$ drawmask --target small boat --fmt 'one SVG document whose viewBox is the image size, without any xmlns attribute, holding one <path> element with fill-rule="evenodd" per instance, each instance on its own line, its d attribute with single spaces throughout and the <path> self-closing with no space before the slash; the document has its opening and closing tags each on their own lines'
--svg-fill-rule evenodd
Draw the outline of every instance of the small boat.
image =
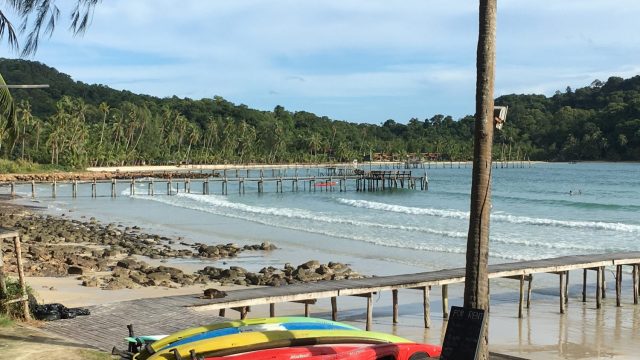
<svg viewBox="0 0 640 360">
<path fill-rule="evenodd" d="M 333 181 L 327 181 L 323 182 L 315 183 L 315 186 L 318 187 L 327 187 L 336 186 L 337 184 L 337 182 Z"/>
<path fill-rule="evenodd" d="M 379 359 L 414 360 L 423 359 L 440 356 L 441 351 L 441 347 L 432 345 L 413 343 L 387 344 L 360 344 L 335 344 L 287 347 L 255 351 L 226 356 L 216 357 L 206 357 L 205 360 L 295 360 L 301 359 L 312 360 L 364 359 L 371 360 Z"/>
<path fill-rule="evenodd" d="M 260 350 L 290 347 L 329 344 L 347 344 L 360 343 L 364 344 L 411 343 L 409 340 L 389 334 L 359 330 L 293 330 L 289 331 L 271 331 L 242 333 L 217 337 L 217 338 L 201 340 L 177 346 L 168 346 L 148 357 L 149 360 L 163 360 L 181 357 L 188 358 L 192 352 L 202 357 L 226 356 Z"/>
<path fill-rule="evenodd" d="M 260 318 L 240 320 L 220 323 L 215 323 L 204 326 L 194 327 L 179 331 L 163 338 L 150 344 L 145 345 L 137 356 L 136 360 L 144 360 L 156 352 L 178 341 L 212 331 L 231 328 L 269 324 L 315 323 L 326 324 L 339 324 L 347 327 L 348 325 L 343 324 L 324 319 L 305 317 L 274 317 L 272 318 Z"/>
</svg>

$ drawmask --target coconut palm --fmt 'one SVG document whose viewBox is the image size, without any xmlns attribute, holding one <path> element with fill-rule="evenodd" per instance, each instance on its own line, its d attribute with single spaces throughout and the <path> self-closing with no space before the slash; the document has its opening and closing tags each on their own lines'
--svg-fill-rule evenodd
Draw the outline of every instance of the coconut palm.
<svg viewBox="0 0 640 360">
<path fill-rule="evenodd" d="M 494 122 L 493 118 L 494 104 L 493 96 L 494 90 L 495 45 L 497 6 L 497 0 L 480 0 L 479 13 L 479 36 L 477 50 L 477 69 L 474 160 L 472 176 L 470 215 L 466 259 L 466 271 L 464 297 L 464 307 L 488 310 L 489 302 L 488 287 L 489 283 L 488 276 L 489 225 L 490 221 L 491 197 L 491 158 Z M 488 360 L 488 321 L 480 340 L 477 359 Z"/>
</svg>

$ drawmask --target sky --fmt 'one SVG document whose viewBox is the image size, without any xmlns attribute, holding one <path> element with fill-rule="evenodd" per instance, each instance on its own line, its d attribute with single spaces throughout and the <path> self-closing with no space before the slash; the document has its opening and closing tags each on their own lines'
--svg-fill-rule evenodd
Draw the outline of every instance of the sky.
<svg viewBox="0 0 640 360">
<path fill-rule="evenodd" d="M 174 96 L 198 99 L 218 95 L 232 102 L 263 110 L 271 110 L 278 104 L 291 111 L 307 111 L 335 119 L 356 122 L 381 123 L 388 119 L 403 123 L 414 117 L 423 120 L 437 114 L 450 115 L 457 119 L 475 112 L 475 61 L 478 30 L 478 0 L 411 0 L 395 1 L 373 0 L 105 0 L 96 7 L 90 27 L 84 35 L 74 37 L 67 31 L 69 8 L 76 1 L 60 0 L 61 15 L 57 30 L 51 38 L 43 38 L 37 54 L 29 59 L 39 61 L 70 75 L 75 80 L 162 97 Z M 640 37 L 637 23 L 640 18 L 640 0 L 499 0 L 495 96 L 517 93 L 553 95 L 557 90 L 587 86 L 596 79 L 605 80 L 611 76 L 631 77 L 640 73 Z M 17 57 L 2 41 L 0 57 Z"/>
</svg>

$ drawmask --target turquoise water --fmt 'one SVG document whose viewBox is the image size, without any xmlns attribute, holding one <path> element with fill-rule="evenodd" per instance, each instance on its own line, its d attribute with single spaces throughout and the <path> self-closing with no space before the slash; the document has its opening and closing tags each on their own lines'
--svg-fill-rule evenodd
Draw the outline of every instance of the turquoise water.
<svg viewBox="0 0 640 360">
<path fill-rule="evenodd" d="M 51 186 L 40 186 L 38 201 L 54 212 L 74 211 L 73 216 L 95 216 L 102 220 L 139 225 L 149 231 L 156 231 L 193 241 L 251 243 L 270 241 L 282 249 L 268 254 L 247 254 L 234 261 L 245 266 L 258 268 L 267 264 L 298 263 L 313 258 L 325 261 L 334 260 L 348 262 L 362 272 L 373 274 L 389 274 L 449 267 L 464 266 L 472 169 L 448 165 L 444 168 L 419 169 L 419 173 L 428 172 L 430 191 L 400 190 L 380 192 L 355 192 L 353 186 L 346 192 L 290 192 L 290 184 L 284 183 L 284 193 L 277 193 L 267 185 L 263 194 L 258 194 L 255 185 L 247 184 L 245 195 L 238 195 L 236 184 L 230 183 L 227 196 L 220 195 L 219 184 L 211 187 L 212 195 L 202 195 L 200 182 L 193 180 L 191 194 L 181 192 L 166 196 L 166 183 L 156 183 L 156 196 L 147 196 L 147 183 L 138 183 L 135 196 L 130 195 L 128 183 L 120 183 L 116 200 L 109 198 L 110 184 L 99 185 L 98 191 L 103 197 L 91 200 L 88 185 L 81 185 L 79 199 L 70 198 L 70 185 L 59 185 L 57 199 L 50 199 Z M 640 250 L 640 164 L 598 163 L 538 163 L 522 168 L 494 168 L 490 245 L 491 262 L 509 262 L 567 255 Z M 17 190 L 28 196 L 30 189 L 26 186 Z"/>
</svg>

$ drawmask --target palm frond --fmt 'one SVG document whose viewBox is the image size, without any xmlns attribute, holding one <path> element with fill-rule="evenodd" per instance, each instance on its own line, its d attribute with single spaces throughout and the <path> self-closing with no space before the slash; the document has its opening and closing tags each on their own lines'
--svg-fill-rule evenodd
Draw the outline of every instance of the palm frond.
<svg viewBox="0 0 640 360">
<path fill-rule="evenodd" d="M 77 4 L 71 14 L 71 22 L 70 29 L 73 33 L 75 35 L 83 34 L 88 26 L 93 13 L 95 6 L 102 0 L 78 0 Z"/>
<path fill-rule="evenodd" d="M 2 11 L 0 9 L 0 39 L 4 38 L 5 31 L 7 35 L 7 41 L 10 48 L 18 50 L 18 41 L 17 36 L 12 24 Z"/>
<path fill-rule="evenodd" d="M 17 115 L 15 103 L 11 95 L 9 90 L 6 86 L 6 83 L 1 74 L 0 75 L 0 117 L 3 117 L 7 119 L 6 128 L 9 129 L 15 129 L 17 122 Z"/>
</svg>

